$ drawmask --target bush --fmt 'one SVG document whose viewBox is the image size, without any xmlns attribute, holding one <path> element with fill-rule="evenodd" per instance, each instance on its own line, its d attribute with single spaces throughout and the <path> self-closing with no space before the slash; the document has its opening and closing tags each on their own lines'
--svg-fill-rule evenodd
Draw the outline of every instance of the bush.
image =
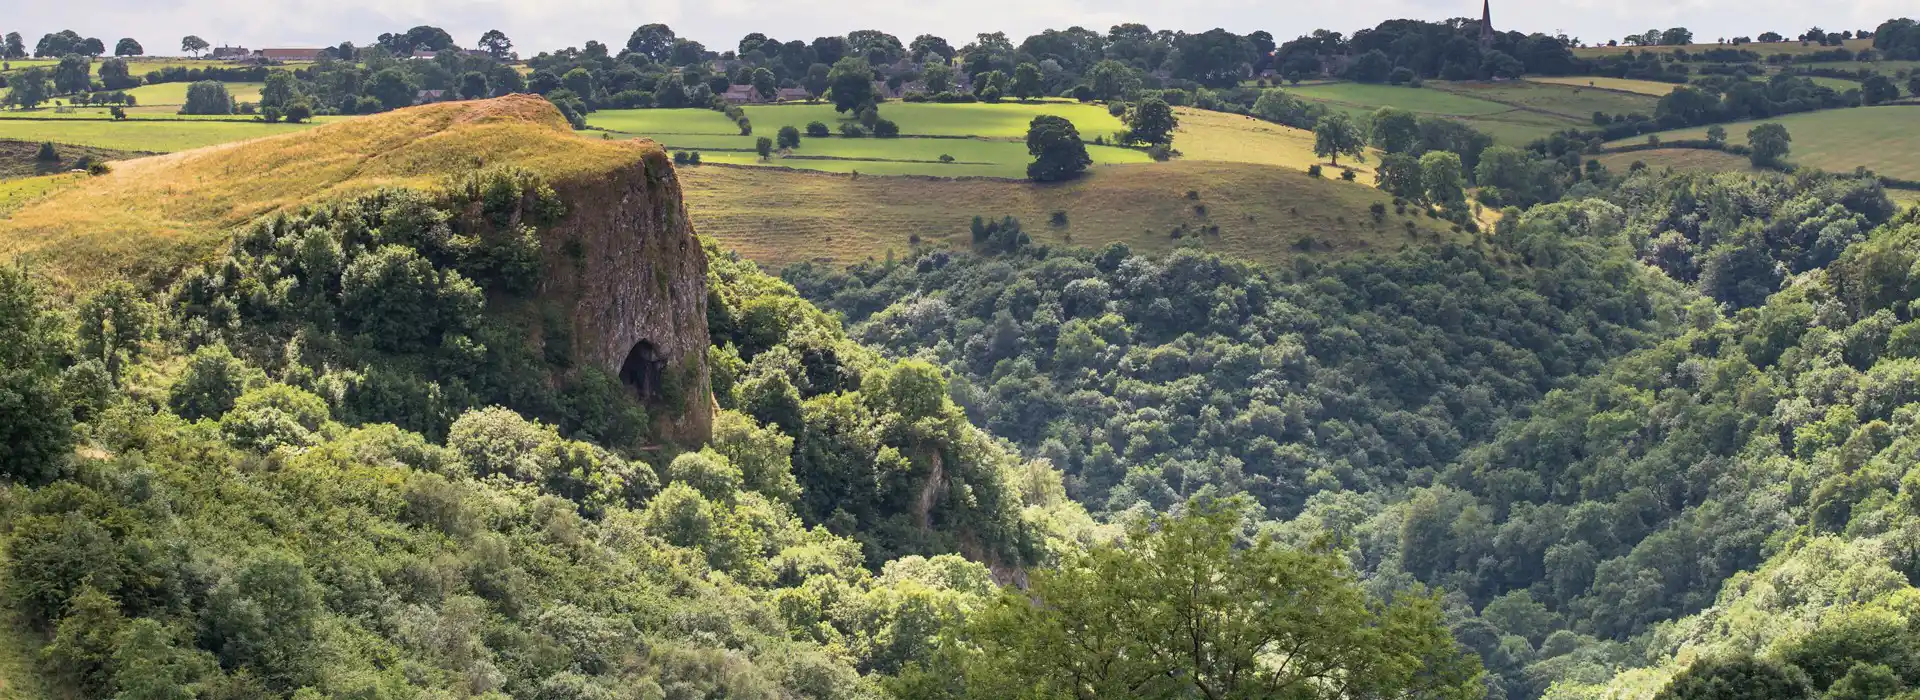
<svg viewBox="0 0 1920 700">
<path fill-rule="evenodd" d="M 895 122 L 885 119 L 879 119 L 872 126 L 874 136 L 878 137 L 887 138 L 898 137 L 900 133 L 899 128 Z"/>
<path fill-rule="evenodd" d="M 798 148 L 801 143 L 801 137 L 799 129 L 790 125 L 781 127 L 777 133 L 777 147 L 784 149 Z"/>
<path fill-rule="evenodd" d="M 860 138 L 868 135 L 866 130 L 860 124 L 849 122 L 841 124 L 840 130 L 843 137 L 852 138 Z"/>
<path fill-rule="evenodd" d="M 1351 169 L 1343 169 L 1340 177 L 1344 181 L 1351 182 L 1356 179 L 1356 172 Z"/>
<path fill-rule="evenodd" d="M 1173 155 L 1173 150 L 1168 146 L 1164 144 L 1157 144 L 1146 149 L 1148 154 L 1155 162 L 1164 162 L 1170 160 Z"/>
<path fill-rule="evenodd" d="M 1124 117 L 1127 110 L 1127 104 L 1123 102 L 1113 102 L 1108 105 L 1108 109 L 1111 116 L 1117 117 Z"/>
<path fill-rule="evenodd" d="M 1063 227 L 1067 226 L 1069 222 L 1068 214 L 1065 210 L 1051 212 L 1050 220 L 1050 224 L 1055 227 Z"/>
<path fill-rule="evenodd" d="M 829 128 L 825 123 L 818 121 L 812 121 L 806 127 L 806 134 L 810 137 L 822 138 L 830 136 L 831 132 Z"/>
<path fill-rule="evenodd" d="M 1322 166 L 1319 164 L 1312 164 L 1307 169 L 1307 174 L 1311 177 L 1318 178 L 1322 177 Z"/>
<path fill-rule="evenodd" d="M 955 162 L 955 158 L 948 154 L 943 154 L 939 156 L 939 161 L 942 163 L 951 163 Z"/>
<path fill-rule="evenodd" d="M 245 392 L 250 376 L 249 368 L 224 346 L 216 344 L 202 347 L 191 356 L 183 374 L 169 391 L 167 404 L 176 415 L 189 420 L 218 418 L 233 409 L 238 398 Z"/>
<path fill-rule="evenodd" d="M 85 169 L 90 176 L 100 176 L 109 174 L 113 171 L 108 163 L 95 161 L 88 164 Z"/>
<path fill-rule="evenodd" d="M 191 115 L 208 115 L 231 114 L 233 110 L 233 101 L 224 84 L 210 80 L 202 80 L 189 86 L 184 104 L 179 113 Z"/>
<path fill-rule="evenodd" d="M 753 134 L 753 129 L 750 120 L 745 117 L 739 117 L 736 123 L 740 131 L 740 135 L 745 136 L 749 136 Z"/>
<path fill-rule="evenodd" d="M 110 108 L 110 115 L 115 120 L 124 120 L 127 118 L 127 114 L 124 108 L 120 106 L 114 106 Z"/>
<path fill-rule="evenodd" d="M 677 165 L 688 165 L 688 153 L 684 151 L 677 151 L 672 155 L 673 162 Z"/>
<path fill-rule="evenodd" d="M 1386 206 L 1384 203 L 1376 202 L 1369 206 L 1369 213 L 1376 222 L 1383 222 L 1386 216 Z"/>
<path fill-rule="evenodd" d="M 35 157 L 37 161 L 47 163 L 58 162 L 59 158 L 55 145 L 51 142 L 43 142 L 40 146 Z"/>
<path fill-rule="evenodd" d="M 302 123 L 312 119 L 313 113 L 310 104 L 304 101 L 299 101 L 291 104 L 286 108 L 285 115 L 285 120 L 289 123 Z"/>
<path fill-rule="evenodd" d="M 690 154 L 688 163 L 695 166 L 702 165 L 701 152 L 695 151 Z"/>
</svg>

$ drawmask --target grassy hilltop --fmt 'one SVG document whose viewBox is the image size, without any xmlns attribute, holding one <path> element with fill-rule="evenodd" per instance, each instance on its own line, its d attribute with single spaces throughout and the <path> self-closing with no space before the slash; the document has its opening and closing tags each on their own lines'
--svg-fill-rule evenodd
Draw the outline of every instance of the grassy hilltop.
<svg viewBox="0 0 1920 700">
<path fill-rule="evenodd" d="M 0 257 L 32 259 L 63 277 L 86 278 L 113 271 L 162 269 L 212 252 L 229 229 L 264 214 L 391 185 L 432 185 L 445 175 L 507 161 L 559 181 L 633 164 L 659 147 L 644 141 L 601 141 L 577 137 L 548 102 L 533 96 L 514 96 L 487 101 L 434 104 L 283 135 L 119 163 L 110 175 L 60 182 L 53 192 L 0 219 Z"/>
</svg>

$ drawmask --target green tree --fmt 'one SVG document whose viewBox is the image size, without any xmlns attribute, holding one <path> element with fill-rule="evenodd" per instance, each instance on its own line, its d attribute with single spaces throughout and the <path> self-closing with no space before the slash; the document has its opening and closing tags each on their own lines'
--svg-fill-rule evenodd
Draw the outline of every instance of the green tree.
<svg viewBox="0 0 1920 700">
<path fill-rule="evenodd" d="M 1900 99 L 1900 88 L 1886 75 L 1874 74 L 1863 81 L 1861 85 L 1861 94 L 1862 102 L 1867 105 L 1876 105 Z"/>
<path fill-rule="evenodd" d="M 411 106 L 417 98 L 418 88 L 407 71 L 398 67 L 390 67 L 378 71 L 368 78 L 362 93 L 377 100 L 385 110 L 390 110 Z"/>
<path fill-rule="evenodd" d="M 946 62 L 931 61 L 926 64 L 922 71 L 922 79 L 928 92 L 932 94 L 938 94 L 947 92 L 952 89 L 953 70 Z"/>
<path fill-rule="evenodd" d="M 826 95 L 831 85 L 832 70 L 827 64 L 815 63 L 809 66 L 802 82 L 802 86 L 812 99 L 819 99 Z"/>
<path fill-rule="evenodd" d="M 756 152 L 762 161 L 768 160 L 773 150 L 774 144 L 772 139 L 762 136 L 757 139 L 755 149 Z"/>
<path fill-rule="evenodd" d="M 111 663 L 114 669 L 113 684 L 116 700 L 193 700 L 196 696 L 193 683 L 214 669 L 214 661 L 203 652 L 179 648 L 176 643 L 177 635 L 156 620 L 140 618 L 132 621 L 122 633 Z"/>
<path fill-rule="evenodd" d="M 1365 141 L 1353 121 L 1343 113 L 1335 113 L 1321 119 L 1314 129 L 1315 140 L 1314 151 L 1316 156 L 1329 158 L 1331 164 L 1338 165 L 1338 158 L 1342 155 L 1351 155 L 1359 158 L 1364 155 Z"/>
<path fill-rule="evenodd" d="M 505 61 L 511 57 L 512 41 L 501 31 L 497 29 L 491 29 L 482 34 L 477 43 L 478 48 L 485 51 L 496 61 Z"/>
<path fill-rule="evenodd" d="M 237 399 L 247 390 L 249 383 L 259 377 L 223 345 L 216 344 L 202 347 L 190 356 L 185 370 L 169 391 L 168 404 L 175 414 L 190 420 L 217 418 L 233 408 Z"/>
<path fill-rule="evenodd" d="M 50 481 L 64 468 L 71 443 L 71 416 L 62 397 L 55 365 L 62 341 L 58 338 L 59 323 L 37 285 L 16 266 L 0 266 L 0 476 L 35 486 Z"/>
<path fill-rule="evenodd" d="M 991 103 L 1000 101 L 1006 93 L 1008 82 L 1008 77 L 1004 72 L 997 70 L 990 70 L 975 76 L 974 85 L 974 93 L 980 100 Z"/>
<path fill-rule="evenodd" d="M 1117 60 L 1103 60 L 1091 67 L 1082 78 L 1092 91 L 1096 99 L 1108 101 L 1127 99 L 1140 89 L 1142 80 L 1136 70 Z"/>
<path fill-rule="evenodd" d="M 1387 81 L 1393 69 L 1392 61 L 1382 50 L 1374 49 L 1363 54 L 1356 58 L 1348 69 L 1348 77 L 1356 82 L 1367 83 L 1383 83 Z"/>
<path fill-rule="evenodd" d="M 1039 67 L 1032 63 L 1021 63 L 1015 69 L 1008 91 L 1017 99 L 1026 100 L 1041 96 L 1043 92 L 1042 78 Z"/>
<path fill-rule="evenodd" d="M 776 144 L 780 149 L 791 149 L 798 148 L 801 144 L 801 134 L 798 128 L 791 125 L 784 125 L 777 131 Z"/>
<path fill-rule="evenodd" d="M 61 58 L 53 73 L 53 81 L 57 94 L 72 94 L 90 91 L 91 62 L 88 58 L 75 54 L 70 54 Z"/>
<path fill-rule="evenodd" d="M 67 614 L 57 625 L 53 639 L 41 652 L 42 664 L 55 675 L 91 697 L 103 697 L 109 694 L 113 679 L 112 660 L 119 636 L 126 623 L 118 602 L 90 586 L 84 586 L 69 605 Z"/>
<path fill-rule="evenodd" d="M 231 114 L 233 110 L 233 101 L 224 84 L 216 81 L 203 81 L 192 83 L 188 88 L 185 103 L 179 112 L 183 114 L 196 115 L 212 115 Z"/>
<path fill-rule="evenodd" d="M 839 113 L 851 112 L 858 113 L 875 105 L 876 97 L 873 82 L 874 71 L 864 58 L 848 56 L 836 62 L 826 77 L 826 93 Z"/>
<path fill-rule="evenodd" d="M 34 108 L 51 99 L 52 87 L 47 71 L 41 68 L 30 68 L 7 79 L 8 93 L 5 103 L 27 109 Z"/>
<path fill-rule="evenodd" d="M 640 26 L 631 33 L 626 44 L 626 51 L 643 56 L 653 63 L 665 63 L 670 59 L 676 39 L 675 32 L 665 24 L 653 23 Z"/>
<path fill-rule="evenodd" d="M 181 41 L 180 47 L 182 51 L 197 56 L 211 45 L 203 39 L 194 35 L 186 35 Z"/>
<path fill-rule="evenodd" d="M 285 117 L 289 123 L 302 123 L 308 121 L 313 117 L 313 113 L 311 105 L 306 100 L 302 100 L 293 103 L 286 108 Z"/>
<path fill-rule="evenodd" d="M 485 74 L 478 71 L 470 71 L 461 76 L 459 84 L 459 94 L 461 98 L 471 100 L 488 98 L 492 92 L 490 82 Z"/>
<path fill-rule="evenodd" d="M 1666 687 L 1653 697 L 1657 700 L 1795 700 L 1811 697 L 1805 676 L 1793 667 L 1750 657 L 1728 659 L 1710 658 L 1699 660 L 1672 678 Z"/>
<path fill-rule="evenodd" d="M 1135 142 L 1156 145 L 1170 145 L 1174 138 L 1174 133 L 1178 126 L 1178 120 L 1170 106 L 1163 99 L 1151 98 L 1137 104 L 1129 115 L 1128 126 L 1128 133 Z"/>
<path fill-rule="evenodd" d="M 4 38 L 4 42 L 0 42 L 0 58 L 11 59 L 27 58 L 28 54 L 26 50 L 23 38 L 18 32 L 8 32 Z"/>
<path fill-rule="evenodd" d="M 1419 143 L 1420 135 L 1420 127 L 1418 117 L 1410 111 L 1392 107 L 1382 107 L 1373 115 L 1369 140 L 1371 145 L 1386 153 L 1408 153 L 1413 151 Z"/>
<path fill-rule="evenodd" d="M 294 79 L 289 71 L 269 71 L 264 85 L 262 89 L 259 104 L 262 107 L 284 108 L 293 102 L 296 97 Z"/>
<path fill-rule="evenodd" d="M 1201 505 L 1188 515 L 1151 518 L 1129 527 L 1124 541 L 1070 553 L 1058 568 L 1034 572 L 1028 591 L 1009 591 L 970 621 L 966 630 L 976 647 L 961 660 L 969 697 L 1079 698 L 1098 697 L 1158 698 L 1385 697 L 1480 698 L 1485 693 L 1479 664 L 1452 641 L 1435 598 L 1415 593 L 1399 593 L 1392 602 L 1370 600 L 1341 556 L 1328 552 L 1294 550 L 1262 537 L 1245 546 L 1235 545 L 1240 516 L 1235 508 Z"/>
<path fill-rule="evenodd" d="M 772 71 L 764 67 L 753 69 L 751 76 L 751 84 L 762 100 L 772 100 L 778 92 L 778 82 Z"/>
<path fill-rule="evenodd" d="M 103 61 L 98 71 L 99 77 L 104 87 L 110 90 L 123 90 L 137 87 L 140 83 L 140 79 L 133 77 L 130 72 L 126 59 L 116 57 Z"/>
<path fill-rule="evenodd" d="M 1390 153 L 1382 157 L 1380 165 L 1376 169 L 1376 183 L 1380 188 L 1399 198 L 1415 202 L 1425 201 L 1426 195 L 1426 187 L 1420 159 L 1406 153 Z"/>
<path fill-rule="evenodd" d="M 1723 126 L 1716 124 L 1709 127 L 1706 132 L 1707 140 L 1716 146 L 1725 144 L 1727 137 L 1727 131 Z"/>
<path fill-rule="evenodd" d="M 1757 167 L 1778 167 L 1790 153 L 1791 136 L 1785 126 L 1777 123 L 1764 123 L 1749 130 L 1748 135 L 1751 162 Z"/>
<path fill-rule="evenodd" d="M 1049 182 L 1075 178 L 1093 163 L 1073 123 L 1063 117 L 1043 115 L 1031 120 L 1027 137 L 1028 151 L 1036 160 L 1027 167 L 1028 177 L 1037 182 Z"/>
<path fill-rule="evenodd" d="M 139 42 L 131 38 L 122 38 L 115 44 L 114 54 L 121 57 L 136 56 L 144 55 L 144 50 Z"/>
<path fill-rule="evenodd" d="M 1445 151 L 1435 151 L 1423 155 L 1420 160 L 1422 180 L 1426 184 L 1430 201 L 1448 207 L 1456 207 L 1464 203 L 1464 178 L 1461 160 L 1457 154 Z"/>
</svg>

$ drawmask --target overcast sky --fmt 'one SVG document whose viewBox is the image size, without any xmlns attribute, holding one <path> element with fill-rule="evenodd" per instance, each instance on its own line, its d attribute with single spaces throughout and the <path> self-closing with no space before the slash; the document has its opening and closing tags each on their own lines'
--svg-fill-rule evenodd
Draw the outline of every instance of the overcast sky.
<svg viewBox="0 0 1920 700">
<path fill-rule="evenodd" d="M 428 23 L 448 30 L 461 45 L 472 46 L 481 32 L 497 27 L 509 34 L 522 56 L 597 39 L 619 48 L 636 25 L 659 21 L 717 51 L 732 48 L 743 35 L 757 30 L 782 41 L 873 28 L 900 36 L 903 42 L 925 32 L 945 37 L 957 48 L 978 32 L 1004 31 L 1016 41 L 1042 29 L 1078 25 L 1102 31 L 1119 22 L 1143 22 L 1155 29 L 1201 31 L 1220 26 L 1240 34 L 1265 29 L 1283 41 L 1321 27 L 1347 33 L 1392 18 L 1440 19 L 1479 15 L 1479 0 L 1336 0 L 1308 3 L 1264 0 L 488 0 L 43 0 L 8 0 L 9 9 L 0 14 L 0 32 L 19 31 L 30 46 L 44 33 L 69 28 L 112 45 L 118 37 L 133 36 L 152 53 L 178 53 L 179 37 L 195 33 L 212 43 L 264 47 L 315 47 L 349 40 L 364 46 L 379 34 Z M 1494 24 L 1501 30 L 1564 32 L 1592 43 L 1655 27 L 1687 26 L 1703 41 L 1771 30 L 1793 36 L 1814 25 L 1833 30 L 1872 28 L 1890 17 L 1920 14 L 1912 0 L 1846 0 L 1833 4 L 1786 0 L 1494 0 Z"/>
</svg>

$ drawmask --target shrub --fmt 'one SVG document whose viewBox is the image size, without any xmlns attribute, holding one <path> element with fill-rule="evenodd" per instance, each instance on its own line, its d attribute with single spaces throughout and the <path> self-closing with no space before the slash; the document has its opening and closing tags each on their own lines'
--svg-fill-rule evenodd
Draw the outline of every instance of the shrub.
<svg viewBox="0 0 1920 700">
<path fill-rule="evenodd" d="M 689 157 L 689 164 L 696 166 L 701 165 L 702 161 L 700 152 L 694 150 Z"/>
<path fill-rule="evenodd" d="M 233 101 L 224 84 L 210 80 L 202 80 L 189 86 L 186 97 L 185 103 L 180 111 L 183 114 L 198 115 L 231 114 L 233 110 Z"/>
<path fill-rule="evenodd" d="M 1108 105 L 1108 109 L 1111 116 L 1118 117 L 1122 117 L 1126 114 L 1127 106 L 1125 102 L 1113 102 Z"/>
<path fill-rule="evenodd" d="M 55 145 L 51 142 L 43 142 L 40 146 L 36 154 L 36 160 L 40 162 L 57 162 L 59 158 Z"/>
<path fill-rule="evenodd" d="M 860 125 L 856 123 L 849 122 L 841 124 L 840 130 L 843 137 L 852 138 L 859 138 L 867 136 L 867 130 Z"/>
<path fill-rule="evenodd" d="M 85 168 L 90 176 L 101 176 L 111 173 L 111 168 L 108 163 L 96 161 L 88 164 Z"/>
<path fill-rule="evenodd" d="M 1068 225 L 1069 221 L 1067 212 L 1063 210 L 1051 212 L 1050 220 L 1050 224 L 1055 227 L 1064 227 Z"/>
<path fill-rule="evenodd" d="M 1386 206 L 1384 203 L 1376 202 L 1369 206 L 1369 212 L 1376 222 L 1383 222 L 1386 216 Z"/>
<path fill-rule="evenodd" d="M 830 136 L 831 133 L 829 128 L 825 123 L 818 121 L 812 121 L 806 127 L 806 134 L 810 137 L 822 138 Z"/>
<path fill-rule="evenodd" d="M 677 151 L 672 155 L 673 161 L 676 165 L 688 165 L 688 153 L 684 151 Z"/>
<path fill-rule="evenodd" d="M 1164 162 L 1170 160 L 1173 154 L 1173 150 L 1169 146 L 1162 144 L 1157 144 L 1148 148 L 1147 153 L 1155 162 Z"/>
<path fill-rule="evenodd" d="M 279 123 L 284 115 L 278 107 L 268 106 L 261 113 L 262 120 L 268 123 Z"/>
<path fill-rule="evenodd" d="M 876 137 L 890 138 L 899 136 L 900 133 L 899 128 L 895 122 L 885 119 L 879 119 L 872 125 L 873 133 Z"/>
<path fill-rule="evenodd" d="M 304 101 L 299 101 L 291 104 L 286 108 L 285 115 L 285 120 L 289 123 L 300 123 L 305 122 L 311 119 L 313 115 L 311 105 Z"/>
<path fill-rule="evenodd" d="M 225 346 L 216 344 L 202 347 L 192 355 L 183 374 L 169 391 L 168 405 L 176 415 L 189 420 L 218 418 L 234 408 L 236 400 L 245 392 L 250 376 L 249 368 L 231 354 Z"/>
<path fill-rule="evenodd" d="M 750 120 L 745 117 L 740 117 L 736 122 L 740 131 L 740 135 L 745 136 L 751 136 L 753 131 Z"/>
<path fill-rule="evenodd" d="M 801 143 L 801 137 L 799 129 L 790 125 L 781 127 L 777 133 L 777 146 L 783 149 L 798 148 Z"/>
<path fill-rule="evenodd" d="M 948 154 L 943 154 L 939 156 L 939 161 L 942 163 L 952 163 L 956 160 L 954 157 Z"/>
<path fill-rule="evenodd" d="M 1307 169 L 1307 174 L 1311 177 L 1318 178 L 1322 177 L 1322 166 L 1319 164 L 1312 164 Z"/>
<path fill-rule="evenodd" d="M 115 120 L 124 120 L 127 118 L 127 114 L 122 106 L 114 106 L 110 108 L 110 115 Z"/>
<path fill-rule="evenodd" d="M 1356 179 L 1356 172 L 1351 169 L 1343 169 L 1340 177 L 1344 181 L 1351 182 Z"/>
</svg>

